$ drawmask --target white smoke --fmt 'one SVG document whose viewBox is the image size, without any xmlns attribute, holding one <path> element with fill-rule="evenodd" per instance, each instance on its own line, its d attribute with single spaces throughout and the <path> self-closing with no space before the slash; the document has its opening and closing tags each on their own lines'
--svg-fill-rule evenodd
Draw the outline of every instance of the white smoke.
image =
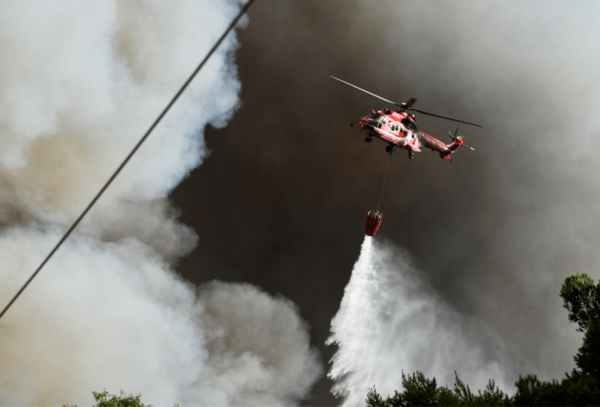
<svg viewBox="0 0 600 407">
<path fill-rule="evenodd" d="M 285 299 L 272 297 L 249 285 L 214 283 L 202 287 L 197 295 L 195 288 L 175 277 L 168 267 L 154 251 L 134 238 L 103 244 L 97 236 L 79 234 L 77 239 L 69 241 L 5 317 L 0 327 L 2 361 L 0 379 L 0 399 L 3 405 L 43 405 L 67 403 L 89 404 L 91 390 L 101 390 L 141 392 L 143 399 L 156 405 L 172 405 L 177 402 L 189 405 L 287 405 L 304 396 L 321 370 L 314 351 L 309 348 L 308 334 L 295 306 Z M 0 237 L 0 256 L 3 260 L 3 298 L 13 292 L 21 271 L 33 269 L 63 230 L 54 229 L 42 233 L 34 227 L 9 230 Z"/>
<path fill-rule="evenodd" d="M 274 298 L 252 286 L 214 283 L 198 290 L 175 275 L 169 264 L 192 250 L 198 239 L 192 230 L 177 222 L 177 214 L 164 196 L 201 162 L 205 152 L 202 134 L 205 125 L 224 126 L 239 104 L 240 83 L 230 55 L 238 45 L 232 33 L 72 236 L 0 321 L 0 405 L 25 405 L 90 404 L 92 391 L 142 393 L 142 402 L 158 405 L 237 405 L 294 404 L 307 393 L 321 372 L 316 353 L 311 349 L 306 328 L 295 306 L 283 298 Z M 0 300 L 6 304 L 123 159 L 239 10 L 238 1 L 180 0 L 170 2 L 105 0 L 88 2 L 3 2 L 0 17 L 0 242 Z"/>
<path fill-rule="evenodd" d="M 308 333 L 303 322 L 298 317 L 298 309 L 294 304 L 282 297 L 273 298 L 261 292 L 255 287 L 248 284 L 227 284 L 216 281 L 201 287 L 200 303 L 203 311 L 201 319 L 205 334 L 209 358 L 206 366 L 208 373 L 203 379 L 208 380 L 214 389 L 224 389 L 233 405 L 254 405 L 258 406 L 287 405 L 307 394 L 314 381 L 321 373 L 321 365 L 317 363 L 318 358 L 316 352 L 308 347 L 309 341 Z"/>
<path fill-rule="evenodd" d="M 367 236 L 361 248 L 361 253 L 346 287 L 340 309 L 332 321 L 328 344 L 337 344 L 338 350 L 332 359 L 332 365 L 328 376 L 336 382 L 332 390 L 336 395 L 344 396 L 344 407 L 363 406 L 368 389 L 375 385 L 381 396 L 393 395 L 395 390 L 403 392 L 402 373 L 411 374 L 418 370 L 430 378 L 435 377 L 438 384 L 452 388 L 455 381 L 454 372 L 474 390 L 484 388 L 489 379 L 494 379 L 499 387 L 510 394 L 514 393 L 515 368 L 508 361 L 508 357 L 499 340 L 478 320 L 468 318 L 454 311 L 435 293 L 430 285 L 409 262 L 406 254 L 388 244 L 382 244 Z"/>
</svg>

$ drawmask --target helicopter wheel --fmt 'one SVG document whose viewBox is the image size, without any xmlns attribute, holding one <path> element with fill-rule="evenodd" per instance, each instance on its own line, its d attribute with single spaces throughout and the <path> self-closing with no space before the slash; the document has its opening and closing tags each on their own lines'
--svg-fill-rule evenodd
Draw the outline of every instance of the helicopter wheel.
<svg viewBox="0 0 600 407">
<path fill-rule="evenodd" d="M 408 153 L 409 157 L 409 159 L 413 159 L 414 157 L 414 153 L 413 151 L 409 151 Z"/>
<path fill-rule="evenodd" d="M 393 147 L 388 145 L 386 148 L 386 152 L 391 153 L 393 151 Z"/>
<path fill-rule="evenodd" d="M 366 142 L 370 143 L 372 140 L 372 138 L 370 137 L 366 137 L 365 140 Z"/>
</svg>

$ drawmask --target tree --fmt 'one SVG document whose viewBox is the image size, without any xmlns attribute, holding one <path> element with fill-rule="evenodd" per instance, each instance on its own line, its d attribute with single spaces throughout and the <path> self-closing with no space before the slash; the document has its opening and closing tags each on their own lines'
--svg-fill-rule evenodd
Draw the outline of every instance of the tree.
<svg viewBox="0 0 600 407">
<path fill-rule="evenodd" d="M 577 330 L 585 333 L 583 344 L 574 358 L 579 370 L 575 369 L 561 381 L 541 382 L 535 375 L 519 376 L 519 380 L 515 383 L 517 390 L 514 400 L 517 405 L 547 406 L 552 405 L 597 405 L 600 399 L 600 282 L 595 286 L 595 281 L 584 273 L 568 276 L 561 287 L 560 295 L 563 299 L 565 308 L 569 311 L 569 320 L 578 324 Z"/>
<path fill-rule="evenodd" d="M 384 407 L 388 406 L 387 402 L 383 400 L 383 398 L 377 392 L 375 386 L 374 386 L 368 390 L 367 395 L 366 402 L 368 407 Z"/>
<path fill-rule="evenodd" d="M 514 398 L 515 405 L 542 406 L 583 406 L 598 405 L 598 400 L 600 400 L 600 382 L 591 376 L 573 370 L 571 374 L 567 373 L 565 378 L 559 383 L 556 379 L 551 382 L 542 382 L 534 375 L 528 375 L 524 377 L 519 376 L 519 380 L 515 384 L 517 387 L 517 392 Z"/>
<path fill-rule="evenodd" d="M 458 376 L 455 370 L 455 375 L 456 381 L 454 387 L 454 391 L 458 399 L 458 403 L 442 404 L 441 405 L 485 406 L 513 406 L 514 404 L 513 399 L 497 388 L 493 379 L 489 379 L 488 383 L 483 393 L 479 390 L 477 395 L 472 393 L 468 385 L 465 385 L 458 377 Z"/>
<path fill-rule="evenodd" d="M 513 399 L 496 387 L 494 381 L 490 380 L 483 393 L 480 391 L 476 394 L 471 391 L 468 385 L 461 381 L 455 371 L 456 380 L 453 391 L 445 387 L 437 387 L 436 378 L 428 379 L 419 371 L 407 376 L 402 372 L 402 381 L 405 391 L 401 393 L 395 391 L 393 396 L 384 400 L 374 387 L 368 390 L 366 402 L 368 407 L 396 407 L 421 406 L 514 406 Z"/>
<path fill-rule="evenodd" d="M 589 375 L 599 381 L 600 381 L 600 319 L 598 320 L 593 320 L 589 322 L 589 327 L 584 337 L 584 342 L 582 347 L 578 351 L 574 358 L 578 367 L 580 368 L 582 373 Z"/>
<path fill-rule="evenodd" d="M 561 383 L 560 393 L 562 397 L 561 397 L 561 405 L 582 406 L 596 406 L 599 404 L 600 396 L 600 381 L 589 375 L 578 371 L 574 369 L 570 374 L 566 373 L 566 377 Z"/>
<path fill-rule="evenodd" d="M 564 306 L 569 312 L 569 320 L 578 323 L 579 326 L 578 331 L 585 332 L 583 345 L 578 351 L 574 358 L 581 374 L 591 376 L 600 382 L 600 281 L 596 286 L 593 279 L 584 273 L 567 277 L 561 288 L 560 294 L 564 302 Z"/>
<path fill-rule="evenodd" d="M 375 387 L 369 390 L 366 401 L 368 406 L 373 407 L 379 407 L 418 406 L 427 406 L 431 405 L 438 406 L 438 390 L 435 378 L 428 380 L 422 373 L 417 371 L 415 374 L 406 376 L 402 371 L 402 383 L 405 389 L 403 393 L 395 392 L 393 397 L 389 397 L 384 401 L 380 395 L 376 392 Z"/>
<path fill-rule="evenodd" d="M 94 405 L 94 407 L 154 407 L 151 405 L 145 405 L 140 401 L 141 395 L 133 396 L 132 394 L 126 395 L 121 389 L 120 396 L 114 395 L 109 394 L 106 389 L 102 392 L 96 392 L 92 391 L 92 395 L 93 395 L 97 404 Z M 78 407 L 75 405 L 66 405 L 62 407 Z M 174 407 L 180 407 L 177 403 Z"/>
<path fill-rule="evenodd" d="M 467 385 L 459 379 L 455 371 L 456 380 L 453 391 L 445 387 L 437 387 L 435 378 L 429 380 L 420 372 L 406 376 L 402 372 L 402 383 L 405 390 L 401 393 L 395 391 L 394 396 L 384 400 L 377 392 L 374 387 L 368 391 L 366 402 L 368 407 L 398 407 L 423 405 L 438 406 L 501 406 L 522 405 L 539 406 L 562 405 L 570 406 L 587 405 L 599 405 L 600 401 L 600 281 L 596 285 L 594 280 L 584 273 L 567 276 L 561 287 L 560 294 L 564 302 L 564 306 L 569 312 L 569 320 L 578 324 L 577 330 L 585 333 L 583 344 L 574 358 L 578 368 L 566 374 L 562 381 L 553 380 L 549 382 L 540 381 L 536 375 L 519 376 L 515 384 L 517 391 L 514 397 L 509 397 L 496 387 L 494 381 L 490 380 L 484 392 L 473 393 Z"/>
<path fill-rule="evenodd" d="M 423 406 L 438 405 L 438 390 L 436 380 L 435 378 L 429 379 L 425 378 L 424 374 L 417 371 L 417 372 L 407 376 L 402 371 L 402 382 L 405 389 L 404 393 L 398 394 L 396 391 L 392 401 L 396 403 L 401 402 L 403 403 L 398 405 L 409 406 Z"/>
<path fill-rule="evenodd" d="M 592 278 L 583 273 L 580 274 L 572 275 L 567 277 L 561 287 L 560 295 L 564 302 L 563 306 L 569 311 L 569 320 L 579 324 L 578 331 L 587 332 L 591 320 L 600 320 L 600 282 L 595 286 Z"/>
<path fill-rule="evenodd" d="M 97 404 L 93 407 L 153 407 L 150 405 L 146 406 L 140 401 L 141 395 L 133 396 L 132 394 L 126 395 L 121 389 L 120 396 L 110 395 L 106 389 L 100 393 L 92 391 L 92 396 L 93 394 Z"/>
<path fill-rule="evenodd" d="M 514 397 L 514 404 L 520 406 L 541 406 L 564 405 L 564 400 L 562 400 L 560 385 L 558 381 L 554 380 L 551 382 L 543 382 L 538 379 L 536 375 L 531 375 L 531 374 L 524 377 L 519 376 L 519 378 L 515 384 L 517 391 Z"/>
</svg>

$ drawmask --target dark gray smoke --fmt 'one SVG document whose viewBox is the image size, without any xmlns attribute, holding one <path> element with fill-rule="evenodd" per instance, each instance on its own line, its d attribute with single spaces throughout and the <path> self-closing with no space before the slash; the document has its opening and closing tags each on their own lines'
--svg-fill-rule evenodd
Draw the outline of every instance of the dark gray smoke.
<svg viewBox="0 0 600 407">
<path fill-rule="evenodd" d="M 416 108 L 483 124 L 484 129 L 460 126 L 466 142 L 477 151 L 459 150 L 450 164 L 428 150 L 411 161 L 401 152 L 395 154 L 383 207 L 384 220 L 379 236 L 410 252 L 417 270 L 427 276 L 437 294 L 458 313 L 479 319 L 501 339 L 507 355 L 522 364 L 522 373 L 537 373 L 542 379 L 559 378 L 574 366 L 573 358 L 582 338 L 568 322 L 558 294 L 561 281 L 571 272 L 585 272 L 598 277 L 598 183 L 597 179 L 598 111 L 596 4 L 492 2 L 377 2 L 260 1 L 250 13 L 254 23 L 240 37 L 243 45 L 238 55 L 244 107 L 225 130 L 207 132 L 207 145 L 214 153 L 204 166 L 207 174 L 194 173 L 173 195 L 183 210 L 185 220 L 200 231 L 201 246 L 178 267 L 185 276 L 199 282 L 216 277 L 253 282 L 293 300 L 311 324 L 313 343 L 324 343 L 361 245 L 366 211 L 377 204 L 379 182 L 386 158 L 382 142 L 365 143 L 362 135 L 348 125 L 374 108 L 384 107 L 383 102 L 330 79 L 330 74 L 400 103 L 415 96 Z M 447 131 L 455 129 L 455 124 L 417 114 L 417 123 L 427 132 L 448 142 Z M 333 383 L 321 381 L 311 404 L 335 404 L 326 394 Z M 193 213 L 187 208 L 209 207 L 214 213 Z M 326 360 L 334 354 L 334 347 L 320 347 Z M 229 242 L 245 242 L 232 253 Z M 198 264 L 205 264 L 201 273 L 194 270 Z"/>
</svg>

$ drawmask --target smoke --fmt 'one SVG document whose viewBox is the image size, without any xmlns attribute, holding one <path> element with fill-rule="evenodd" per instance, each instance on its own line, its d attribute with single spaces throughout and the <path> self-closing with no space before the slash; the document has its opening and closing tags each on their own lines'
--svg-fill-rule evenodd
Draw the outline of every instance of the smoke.
<svg viewBox="0 0 600 407">
<path fill-rule="evenodd" d="M 254 405 L 259 406 L 284 405 L 307 394 L 316 378 L 321 375 L 321 365 L 317 363 L 317 353 L 308 347 L 309 340 L 307 330 L 303 322 L 298 317 L 298 309 L 294 304 L 282 297 L 271 298 L 250 284 L 228 284 L 215 281 L 203 286 L 201 290 L 200 303 L 203 308 L 202 325 L 208 334 L 205 335 L 209 357 L 207 365 L 210 369 L 208 377 L 214 388 L 227 389 L 231 392 L 230 398 L 234 405 Z"/>
<path fill-rule="evenodd" d="M 212 272 L 196 276 L 197 263 L 208 261 L 228 270 L 228 278 L 254 282 L 294 300 L 311 323 L 314 343 L 324 344 L 363 239 L 364 215 L 377 204 L 380 191 L 376 188 L 387 159 L 382 142 L 364 143 L 364 135 L 348 125 L 373 109 L 392 106 L 329 78 L 331 74 L 396 102 L 417 98 L 415 108 L 484 125 L 483 129 L 461 125 L 460 132 L 476 151 L 459 150 L 450 164 L 429 150 L 409 161 L 403 151 L 395 152 L 382 209 L 386 217 L 378 235 L 407 250 L 416 267 L 446 303 L 462 315 L 478 318 L 500 336 L 508 354 L 527 363 L 520 373 L 536 373 L 542 380 L 558 379 L 575 366 L 573 356 L 581 344 L 582 337 L 569 322 L 558 293 L 562 282 L 569 273 L 584 272 L 598 278 L 600 233 L 598 167 L 599 116 L 598 67 L 598 2 L 587 1 L 570 4 L 561 1 L 531 2 L 507 1 L 409 1 L 378 2 L 359 0 L 345 2 L 280 0 L 255 3 L 251 26 L 240 36 L 244 45 L 238 54 L 245 106 L 227 128 L 207 135 L 215 154 L 203 167 L 221 175 L 218 179 L 200 170 L 182 185 L 178 201 L 217 209 L 222 216 L 195 213 L 187 219 L 207 230 L 227 230 L 207 236 L 181 269 L 184 274 L 201 279 Z M 418 127 L 443 141 L 456 124 L 417 114 Z M 312 405 L 334 404 L 330 380 L 323 379 Z M 336 347 L 321 345 L 321 351 L 328 360 Z M 230 241 L 246 242 L 232 253 Z M 200 188 L 212 194 L 194 194 Z"/>
<path fill-rule="evenodd" d="M 78 228 L 0 322 L 0 402 L 5 405 L 89 404 L 92 390 L 142 392 L 143 401 L 158 405 L 186 404 L 197 405 L 293 405 L 305 395 L 321 372 L 317 355 L 309 345 L 307 327 L 291 301 L 269 295 L 252 285 L 211 283 L 198 289 L 175 275 L 171 267 L 198 243 L 195 231 L 177 221 L 179 215 L 165 197 L 207 154 L 202 135 L 205 125 L 224 126 L 239 106 L 240 85 L 233 59 L 238 43 L 235 35 L 230 35 L 163 121 Z M 237 1 L 205 1 L 143 2 L 117 1 L 39 3 L 26 1 L 4 4 L 0 20 L 0 167 L 0 277 L 0 298 L 6 304 L 126 155 L 239 10 Z"/>
<path fill-rule="evenodd" d="M 410 262 L 407 255 L 389 244 L 376 243 L 372 237 L 365 237 L 359 259 L 355 265 L 349 282 L 346 287 L 340 309 L 332 321 L 328 344 L 336 344 L 338 349 L 333 358 L 331 369 L 328 376 L 336 382 L 332 390 L 335 395 L 344 397 L 343 407 L 362 406 L 368 389 L 374 385 L 382 396 L 393 395 L 395 390 L 403 391 L 401 373 L 411 374 L 418 370 L 428 377 L 435 376 L 438 384 L 452 388 L 455 381 L 454 372 L 473 389 L 483 389 L 491 377 L 502 390 L 514 393 L 513 379 L 518 371 L 516 366 L 511 363 L 499 337 L 480 320 L 462 315 L 454 310 L 435 291 L 424 277 Z"/>
<path fill-rule="evenodd" d="M 145 401 L 160 405 L 171 405 L 177 402 L 189 405 L 288 405 L 304 395 L 321 371 L 315 353 L 308 345 L 308 333 L 295 306 L 289 300 L 271 297 L 251 285 L 216 283 L 204 285 L 199 290 L 175 276 L 164 261 L 150 248 L 133 237 L 109 243 L 100 242 L 97 236 L 79 234 L 78 238 L 67 242 L 39 278 L 6 316 L 0 329 L 2 361 L 0 401 L 8 405 L 45 405 L 65 403 L 89 404 L 91 390 L 101 390 L 141 392 Z M 3 260 L 3 298 L 12 292 L 21 270 L 31 270 L 63 230 L 49 230 L 43 233 L 31 227 L 4 232 L 0 241 L 0 255 Z"/>
<path fill-rule="evenodd" d="M 416 329 L 418 339 L 406 343 L 406 355 L 421 350 L 419 341 L 429 341 L 435 355 L 444 355 L 450 365 L 407 361 L 396 366 L 410 372 L 419 369 L 449 384 L 454 370 L 470 383 L 469 364 L 473 359 L 481 363 L 482 379 L 494 378 L 510 391 L 519 374 L 533 373 L 545 380 L 560 378 L 574 367 L 573 355 L 581 344 L 581 337 L 568 322 L 559 294 L 560 284 L 568 274 L 583 271 L 596 276 L 600 260 L 597 249 L 598 235 L 597 201 L 600 197 L 597 178 L 598 117 L 595 113 L 599 105 L 595 68 L 598 63 L 588 50 L 597 48 L 596 26 L 588 25 L 591 2 L 567 14 L 565 6 L 555 2 L 543 10 L 531 3 L 481 2 L 460 3 L 403 2 L 401 7 L 390 6 L 380 12 L 399 24 L 380 24 L 381 29 L 371 37 L 389 46 L 401 38 L 401 51 L 392 57 L 376 57 L 385 73 L 380 76 L 396 79 L 400 94 L 428 101 L 426 111 L 439 112 L 484 124 L 484 130 L 460 128 L 478 151 L 472 154 L 462 150 L 460 166 L 443 167 L 436 156 L 425 156 L 417 162 L 403 165 L 392 180 L 382 232 L 399 247 L 406 247 L 436 294 L 422 297 L 435 304 L 436 317 L 453 320 L 440 310 L 449 306 L 464 316 L 457 320 L 456 343 L 469 343 L 446 356 L 439 348 L 437 329 L 446 336 L 443 324 L 435 330 Z M 378 382 L 355 372 L 354 388 L 347 379 L 336 390 L 354 393 Z M 441 138 L 451 126 L 417 115 L 421 127 Z M 484 333 L 470 333 L 472 324 L 489 327 L 500 342 L 478 339 Z M 341 349 L 334 376 L 340 378 L 347 362 Z M 478 359 L 467 348 L 495 344 Z M 502 355 L 519 363 L 497 361 L 496 365 L 486 360 L 488 354 Z M 392 92 L 394 87 L 373 81 L 368 90 Z M 451 367 L 454 355 L 465 362 Z M 372 348 L 382 348 L 378 339 L 372 340 Z M 396 375 L 394 389 L 401 389 L 401 382 Z M 351 81 L 355 71 L 341 77 Z M 395 329 L 393 323 L 404 321 L 391 319 L 389 329 Z M 383 265 L 381 279 L 389 278 Z M 434 300 L 438 294 L 445 302 Z"/>
</svg>

